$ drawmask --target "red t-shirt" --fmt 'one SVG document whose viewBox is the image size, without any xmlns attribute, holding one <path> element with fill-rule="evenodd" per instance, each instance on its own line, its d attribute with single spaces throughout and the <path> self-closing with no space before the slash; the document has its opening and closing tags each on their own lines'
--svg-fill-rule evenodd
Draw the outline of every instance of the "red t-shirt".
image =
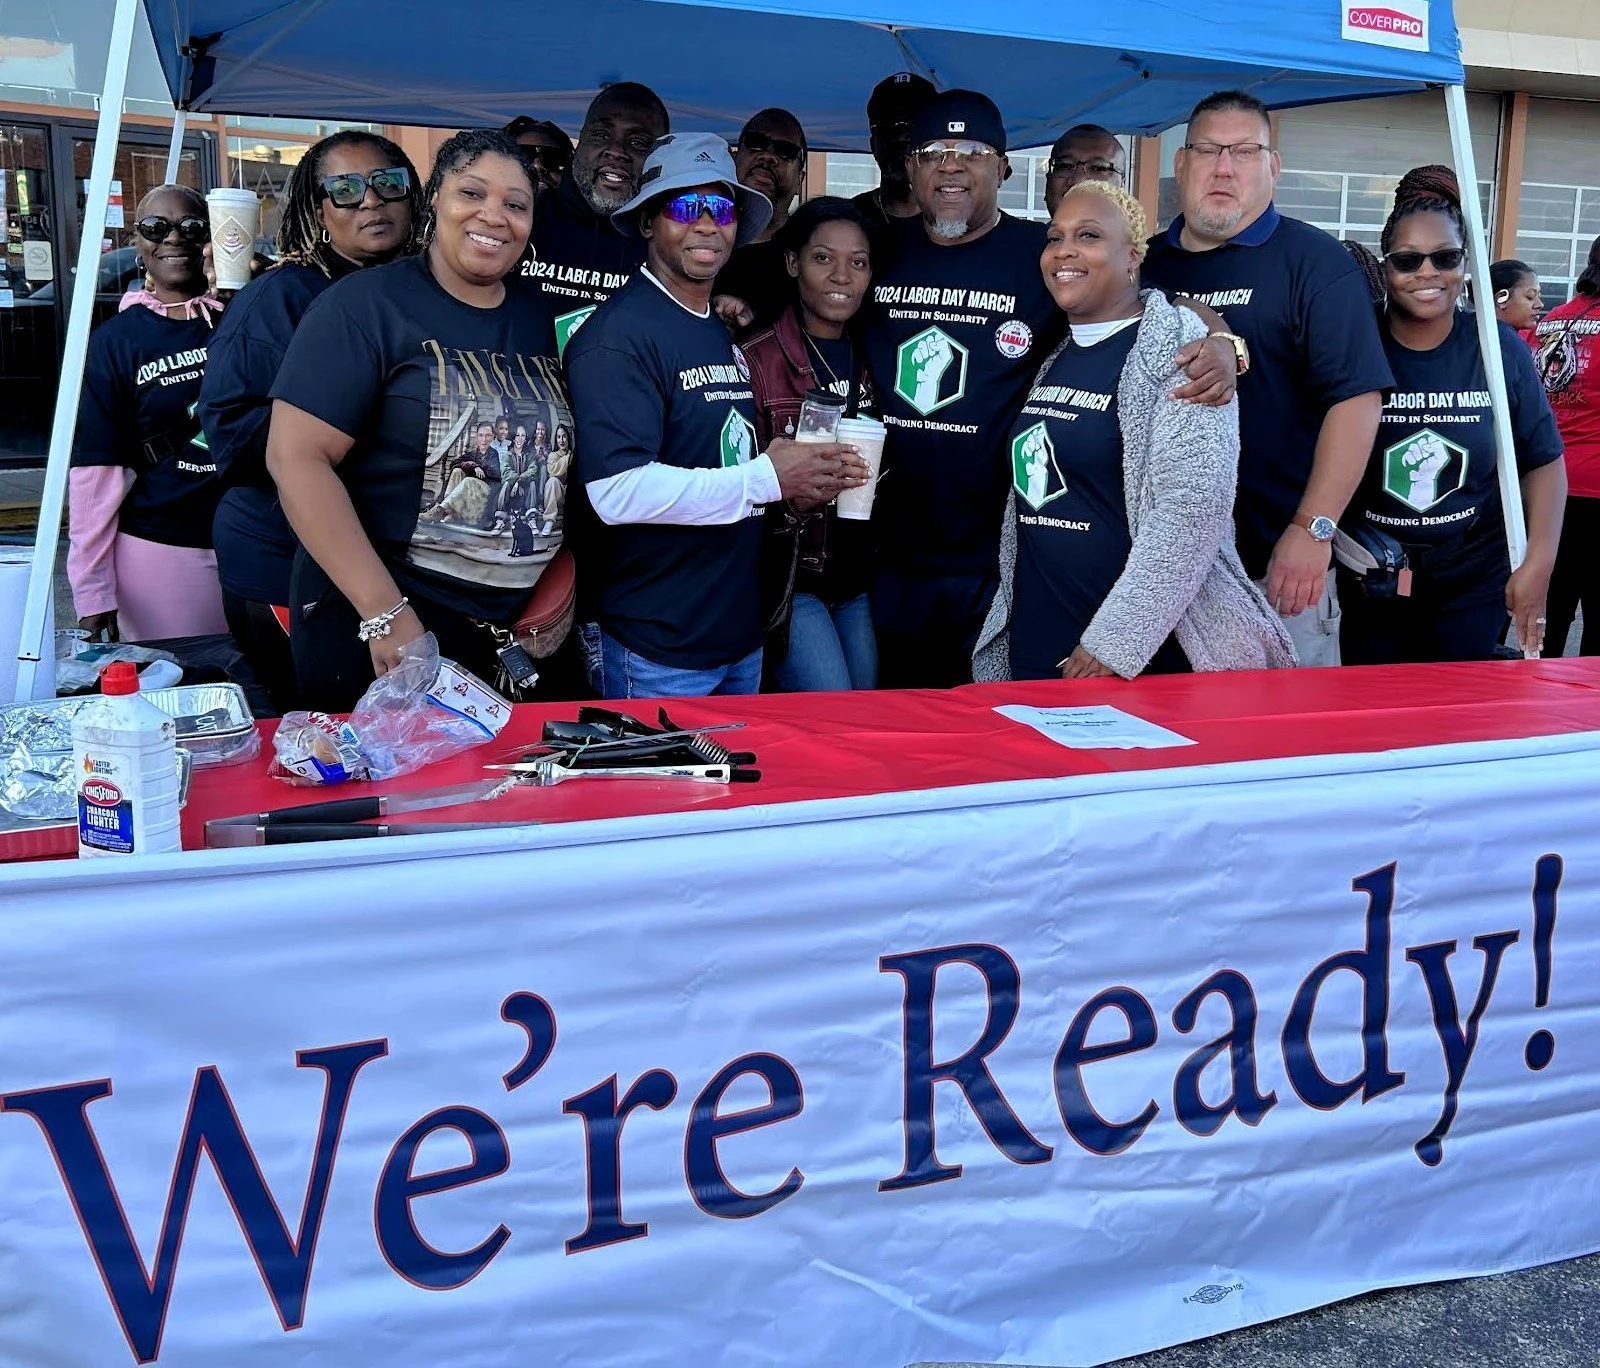
<svg viewBox="0 0 1600 1368">
<path fill-rule="evenodd" d="M 1563 439 L 1570 495 L 1600 499 L 1600 297 L 1581 295 L 1552 311 L 1537 324 L 1534 344 L 1539 372 Z"/>
</svg>

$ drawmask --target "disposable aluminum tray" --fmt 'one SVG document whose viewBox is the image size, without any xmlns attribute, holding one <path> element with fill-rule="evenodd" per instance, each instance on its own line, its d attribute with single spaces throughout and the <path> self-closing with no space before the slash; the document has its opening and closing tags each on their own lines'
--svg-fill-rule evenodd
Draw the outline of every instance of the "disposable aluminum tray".
<svg viewBox="0 0 1600 1368">
<path fill-rule="evenodd" d="M 75 819 L 76 802 L 71 763 L 71 727 L 73 715 L 96 696 L 87 696 L 37 701 L 0 708 L 0 830 Z M 232 684 L 202 684 L 151 691 L 141 696 L 175 718 L 185 789 L 189 769 L 241 763 L 260 753 L 259 735 L 242 691 Z"/>
</svg>

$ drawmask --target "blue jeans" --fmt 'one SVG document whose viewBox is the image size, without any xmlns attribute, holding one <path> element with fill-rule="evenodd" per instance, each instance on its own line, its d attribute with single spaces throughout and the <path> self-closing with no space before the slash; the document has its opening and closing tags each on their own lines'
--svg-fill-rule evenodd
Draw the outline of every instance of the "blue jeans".
<svg viewBox="0 0 1600 1368">
<path fill-rule="evenodd" d="M 759 648 L 736 663 L 711 669 L 686 669 L 658 664 L 632 652 L 594 623 L 579 624 L 578 633 L 591 685 L 602 698 L 612 700 L 640 698 L 702 697 L 720 694 L 756 694 L 760 689 L 763 651 Z"/>
<path fill-rule="evenodd" d="M 813 595 L 798 593 L 794 595 L 787 657 L 773 669 L 777 684 L 783 692 L 837 691 L 876 688 L 877 650 L 869 599 L 865 593 L 831 608 Z"/>
</svg>

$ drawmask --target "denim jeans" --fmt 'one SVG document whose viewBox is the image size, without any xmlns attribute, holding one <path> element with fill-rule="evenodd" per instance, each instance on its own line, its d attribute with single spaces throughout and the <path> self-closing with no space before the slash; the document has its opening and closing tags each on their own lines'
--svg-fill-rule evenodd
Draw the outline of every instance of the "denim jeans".
<svg viewBox="0 0 1600 1368">
<path fill-rule="evenodd" d="M 831 608 L 813 595 L 798 593 L 794 595 L 787 657 L 773 669 L 777 684 L 783 692 L 839 691 L 876 688 L 877 652 L 869 599 L 865 593 Z"/>
<path fill-rule="evenodd" d="M 577 628 L 591 684 L 601 699 L 615 700 L 639 698 L 695 697 L 758 693 L 761 679 L 762 653 L 760 648 L 735 663 L 711 669 L 695 670 L 657 664 L 631 651 L 601 629 L 597 623 L 583 623 Z"/>
</svg>

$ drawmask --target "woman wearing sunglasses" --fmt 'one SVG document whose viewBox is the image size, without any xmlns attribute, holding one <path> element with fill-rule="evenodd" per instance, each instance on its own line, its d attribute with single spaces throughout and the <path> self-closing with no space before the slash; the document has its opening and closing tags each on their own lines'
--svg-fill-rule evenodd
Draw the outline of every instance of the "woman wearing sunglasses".
<svg viewBox="0 0 1600 1368">
<path fill-rule="evenodd" d="M 273 387 L 267 461 L 299 545 L 291 587 L 291 644 L 301 700 L 308 708 L 348 711 L 373 680 L 398 665 L 403 649 L 431 631 L 441 652 L 484 679 L 494 679 L 514 624 L 557 545 L 518 549 L 512 527 L 483 517 L 484 505 L 438 514 L 453 459 L 484 434 L 477 465 L 498 484 L 502 467 L 492 439 L 502 418 L 509 429 L 550 413 L 568 417 L 556 369 L 552 312 L 529 288 L 508 280 L 529 237 L 535 177 L 523 150 L 496 129 L 459 132 L 439 149 L 426 191 L 422 253 L 349 275 L 318 299 L 297 328 Z"/>
<path fill-rule="evenodd" d="M 1544 643 L 1546 595 L 1560 533 L 1566 482 L 1560 439 L 1528 348 L 1512 329 L 1499 323 L 1503 370 L 1528 535 L 1527 558 L 1514 573 L 1509 567 L 1498 481 L 1493 417 L 1474 316 L 1458 307 L 1465 281 L 1464 229 L 1456 177 L 1447 167 L 1426 166 L 1405 175 L 1381 238 L 1385 299 L 1380 332 L 1396 384 L 1385 404 L 1367 473 L 1342 522 L 1360 540 L 1365 528 L 1398 541 L 1405 552 L 1410 574 L 1359 577 L 1341 563 L 1342 657 L 1346 665 L 1488 659 L 1499 642 L 1509 609 L 1522 647 L 1537 651 Z"/>
<path fill-rule="evenodd" d="M 857 203 L 826 195 L 804 203 L 774 241 L 785 261 L 791 302 L 772 327 L 747 339 L 741 346 L 750 365 L 758 441 L 765 446 L 774 436 L 792 437 L 807 393 L 818 388 L 839 397 L 852 416 L 874 409 L 865 353 L 852 326 L 871 288 L 873 227 Z M 838 691 L 876 687 L 877 653 L 868 596 L 871 574 L 870 523 L 839 518 L 834 507 L 797 500 L 768 506 L 763 554 L 763 615 L 775 624 L 766 639 L 766 668 L 783 691 Z"/>
<path fill-rule="evenodd" d="M 213 528 L 224 607 L 237 644 L 280 713 L 297 705 L 288 633 L 290 580 L 296 545 L 265 462 L 271 388 L 291 339 L 307 309 L 332 283 L 366 267 L 385 263 L 413 250 L 420 209 L 420 186 L 408 156 L 392 141 L 366 132 L 342 131 L 311 146 L 289 178 L 278 233 L 279 265 L 244 289 L 234 298 L 212 343 L 199 412 L 224 488 Z"/>
<path fill-rule="evenodd" d="M 144 289 L 125 299 L 123 310 L 95 330 L 90 339 L 70 475 L 68 573 L 81 626 L 94 633 L 134 642 L 226 632 L 212 541 L 212 520 L 219 494 L 214 461 L 194 415 L 213 332 L 211 314 L 222 306 L 208 292 L 205 253 L 210 237 L 205 200 L 196 189 L 166 184 L 145 195 L 135 215 L 136 249 L 146 273 Z"/>
</svg>

